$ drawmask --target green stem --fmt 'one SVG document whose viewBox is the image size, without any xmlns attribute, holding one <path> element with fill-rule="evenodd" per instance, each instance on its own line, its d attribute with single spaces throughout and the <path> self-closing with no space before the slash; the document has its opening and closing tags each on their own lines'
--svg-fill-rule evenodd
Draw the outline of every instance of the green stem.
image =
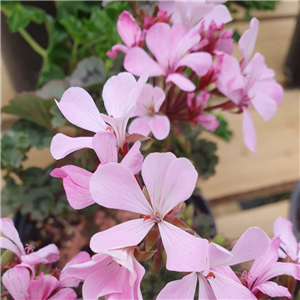
<svg viewBox="0 0 300 300">
<path fill-rule="evenodd" d="M 70 64 L 70 68 L 73 69 L 76 65 L 76 60 L 78 47 L 78 43 L 79 42 L 75 41 L 74 42 L 71 53 Z"/>
<path fill-rule="evenodd" d="M 47 57 L 47 51 L 38 44 L 28 33 L 25 29 L 22 28 L 17 31 L 20 33 L 20 34 L 32 48 L 32 49 L 44 58 Z"/>
</svg>

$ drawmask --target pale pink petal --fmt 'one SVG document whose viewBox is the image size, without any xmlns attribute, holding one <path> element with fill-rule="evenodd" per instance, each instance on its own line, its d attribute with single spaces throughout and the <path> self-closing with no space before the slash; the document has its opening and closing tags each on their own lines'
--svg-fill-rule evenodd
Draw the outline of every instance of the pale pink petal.
<svg viewBox="0 0 300 300">
<path fill-rule="evenodd" d="M 262 93 L 275 101 L 278 107 L 281 104 L 283 99 L 284 93 L 283 87 L 274 80 L 272 79 L 268 79 L 270 80 L 263 80 L 256 82 L 253 88 L 255 89 L 255 93 L 256 92 Z"/>
<path fill-rule="evenodd" d="M 32 280 L 28 289 L 29 299 L 39 299 L 43 300 L 48 298 L 56 288 L 58 288 L 59 284 L 57 279 L 53 276 L 48 275 L 44 276 L 43 277 L 43 273 L 41 273 L 40 278 L 35 280 Z"/>
<path fill-rule="evenodd" d="M 58 107 L 67 120 L 71 123 L 81 128 L 94 132 L 103 131 L 106 127 L 105 123 L 102 119 L 93 99 L 91 97 L 85 90 L 79 87 L 72 87 L 65 91 L 60 101 L 56 103 Z"/>
<path fill-rule="evenodd" d="M 214 243 L 210 243 L 208 247 L 208 253 L 209 267 L 212 268 L 219 267 L 217 266 L 223 265 L 223 262 L 226 262 L 234 257 L 234 255 L 226 249 Z"/>
<path fill-rule="evenodd" d="M 77 209 L 82 209 L 95 203 L 90 193 L 89 188 L 89 184 L 92 173 L 86 170 L 79 167 L 70 165 L 67 165 L 60 168 L 54 169 L 50 174 L 52 177 L 61 178 L 63 179 L 63 185 L 66 193 L 67 199 L 72 208 Z"/>
<path fill-rule="evenodd" d="M 168 135 L 170 131 L 170 121 L 168 117 L 164 115 L 155 115 L 152 117 L 150 117 L 149 124 L 151 130 L 154 136 L 157 140 L 161 140 L 165 139 Z"/>
<path fill-rule="evenodd" d="M 144 161 L 142 168 L 142 176 L 148 191 L 154 210 L 159 211 L 160 204 L 162 191 L 163 182 L 164 182 L 167 171 L 171 163 L 177 159 L 173 153 L 169 152 L 167 153 L 152 153 L 147 156 Z"/>
<path fill-rule="evenodd" d="M 137 76 L 141 76 L 144 72 L 148 72 L 149 76 L 151 77 L 156 76 L 165 75 L 165 72 L 159 64 L 155 61 L 147 54 L 145 50 L 139 47 L 132 47 L 127 53 L 124 60 L 124 68 L 129 72 Z"/>
<path fill-rule="evenodd" d="M 20 240 L 18 231 L 16 229 L 14 224 L 12 220 L 8 218 L 1 218 L 0 221 L 0 232 L 13 242 L 17 247 L 21 253 L 21 254 L 25 254 L 25 251 L 23 245 Z"/>
<path fill-rule="evenodd" d="M 252 299 L 257 299 L 247 288 L 240 283 L 238 283 L 230 278 L 227 277 L 219 273 L 213 271 L 214 275 L 215 276 L 211 276 L 207 279 L 211 287 L 216 298 L 217 299 L 234 299 L 232 300 L 241 299 L 249 300 Z"/>
<path fill-rule="evenodd" d="M 273 298 L 278 297 L 284 297 L 291 298 L 291 295 L 286 287 L 280 286 L 277 283 L 273 282 L 265 282 L 265 283 L 258 285 L 260 286 L 255 286 L 255 288 L 251 291 L 255 294 L 258 290 L 262 292 L 264 294 L 269 296 Z"/>
<path fill-rule="evenodd" d="M 134 258 L 133 259 L 134 265 L 134 269 L 136 273 L 136 279 L 134 283 L 133 292 L 134 299 L 137 299 L 142 300 L 143 298 L 142 299 L 141 287 L 140 287 L 142 279 L 145 273 L 145 270 L 143 266 Z"/>
<path fill-rule="evenodd" d="M 213 268 L 212 271 L 216 271 L 216 272 L 225 276 L 237 282 L 237 283 L 241 283 L 235 272 L 228 266 L 226 267 L 221 267 Z"/>
<path fill-rule="evenodd" d="M 2 278 L 2 282 L 5 287 L 9 292 L 13 298 L 13 299 L 17 300 L 21 300 L 28 299 L 28 290 L 30 282 L 30 274 L 28 269 L 24 267 L 17 266 L 12 269 L 7 270 L 3 275 Z"/>
<path fill-rule="evenodd" d="M 244 62 L 244 68 L 247 63 L 248 63 L 252 55 L 256 41 L 257 36 L 258 32 L 259 22 L 256 18 L 252 18 L 250 24 L 250 28 L 245 31 L 239 40 L 238 45 L 238 46 L 240 50 L 243 55 L 245 61 Z"/>
<path fill-rule="evenodd" d="M 244 142 L 247 147 L 253 152 L 256 152 L 256 136 L 254 124 L 251 116 L 249 111 L 246 107 L 242 107 L 244 115 L 243 122 L 243 130 Z"/>
<path fill-rule="evenodd" d="M 187 92 L 191 92 L 195 90 L 195 86 L 193 82 L 187 78 L 182 75 L 177 73 L 174 73 L 167 76 L 166 82 L 172 82 L 176 85 L 182 90 Z"/>
<path fill-rule="evenodd" d="M 118 32 L 123 41 L 126 45 L 129 48 L 136 44 L 136 42 L 140 39 L 141 35 L 141 30 L 139 26 L 136 22 L 132 15 L 127 11 L 123 11 L 118 18 L 117 27 Z"/>
<path fill-rule="evenodd" d="M 107 230 L 100 232 L 96 234 L 91 238 L 90 245 L 91 249 L 95 252 L 105 251 L 106 250 L 122 248 L 132 246 L 138 245 L 154 225 L 154 223 L 150 221 L 145 221 L 142 219 L 136 219 L 115 226 Z"/>
<path fill-rule="evenodd" d="M 229 29 L 221 32 L 217 40 L 216 44 L 214 48 L 214 53 L 226 53 L 230 55 L 232 54 L 233 50 L 233 46 L 234 40 L 232 39 L 233 31 L 230 29 Z"/>
<path fill-rule="evenodd" d="M 195 237 L 179 228 L 165 221 L 160 221 L 158 225 L 164 248 L 166 252 L 167 256 L 166 268 L 171 271 L 184 272 L 200 272 L 205 268 L 205 264 L 208 244 L 207 240 Z"/>
<path fill-rule="evenodd" d="M 106 53 L 108 57 L 112 58 L 116 58 L 117 57 L 117 53 L 120 52 L 126 54 L 128 52 L 129 48 L 127 46 L 119 44 L 114 45 L 107 53 Z"/>
<path fill-rule="evenodd" d="M 275 237 L 279 237 L 282 242 L 283 243 L 286 254 L 290 256 L 292 260 L 296 261 L 298 258 L 298 244 L 296 239 L 293 233 L 293 224 L 288 220 L 282 217 L 278 217 L 274 223 L 273 228 L 273 233 Z"/>
<path fill-rule="evenodd" d="M 84 148 L 92 148 L 92 137 L 76 137 L 72 138 L 65 135 L 61 133 L 57 133 L 53 138 L 50 147 L 50 151 L 52 155 L 56 160 L 64 158 L 64 157 L 73 152 Z"/>
<path fill-rule="evenodd" d="M 219 123 L 218 119 L 214 115 L 210 114 L 201 114 L 199 115 L 192 120 L 195 121 L 199 123 L 207 130 L 213 132 L 218 128 L 220 124 Z"/>
<path fill-rule="evenodd" d="M 119 209 L 129 211 L 146 215 L 151 214 L 152 210 L 149 204 L 141 190 L 131 170 L 121 164 L 113 163 L 104 165 L 100 165 L 91 178 L 90 183 L 90 191 L 93 198 L 98 204 L 108 208 Z"/>
<path fill-rule="evenodd" d="M 204 20 L 205 24 L 205 29 L 208 29 L 211 22 L 214 21 L 217 26 L 219 26 L 223 24 L 225 24 L 231 21 L 232 19 L 231 15 L 228 9 L 225 5 L 217 5 L 212 11 L 212 12 L 205 16 L 203 20 Z"/>
<path fill-rule="evenodd" d="M 211 54 L 204 52 L 200 52 L 198 53 L 193 53 L 185 55 L 178 63 L 177 67 L 181 66 L 185 66 L 190 68 L 199 76 L 203 76 L 208 72 L 212 65 L 212 58 Z"/>
<path fill-rule="evenodd" d="M 156 199 L 151 199 L 154 207 L 158 207 L 158 211 L 163 217 L 172 209 L 181 202 L 187 200 L 192 194 L 195 188 L 198 176 L 198 174 L 191 162 L 185 158 L 175 158 L 177 159 L 170 163 L 163 179 L 159 184 L 161 185 L 161 189 L 160 198 Z M 150 196 L 152 191 L 149 189 Z M 155 173 L 152 175 L 155 176 Z M 148 159 L 149 155 L 146 159 Z"/>
<path fill-rule="evenodd" d="M 37 251 L 27 255 L 23 255 L 22 257 L 22 261 L 30 265 L 34 265 L 42 263 L 43 264 L 47 264 L 55 262 L 59 260 L 60 254 L 59 256 L 59 251 L 56 245 L 52 244 L 51 244 L 44 247 Z"/>
<path fill-rule="evenodd" d="M 141 142 L 140 141 L 136 141 L 132 147 L 130 149 L 123 159 L 122 158 L 121 164 L 125 166 L 131 170 L 133 174 L 136 174 L 140 172 L 142 167 L 143 160 L 144 158 L 140 151 Z"/>
<path fill-rule="evenodd" d="M 92 144 L 93 148 L 97 155 L 102 165 L 103 164 L 111 162 L 117 162 L 118 160 L 118 153 L 117 148 L 116 139 L 115 135 L 111 132 L 110 131 L 106 131 L 104 132 L 100 132 L 95 135 L 93 139 Z"/>
<path fill-rule="evenodd" d="M 131 122 L 128 129 L 128 132 L 131 134 L 135 133 L 140 134 L 144 136 L 148 136 L 149 135 L 151 130 L 149 125 L 150 117 L 148 116 L 144 116 L 146 117 L 138 117 Z"/>
<path fill-rule="evenodd" d="M 195 291 L 196 293 L 197 278 L 197 274 L 195 273 L 191 273 L 191 274 L 184 276 L 182 279 L 170 282 L 164 287 L 158 295 L 156 299 L 159 300 L 174 299 L 194 299 Z"/>
<path fill-rule="evenodd" d="M 198 275 L 199 283 L 199 292 L 198 299 L 201 300 L 216 300 L 216 298 L 211 287 L 205 278 L 200 274 Z"/>
<path fill-rule="evenodd" d="M 271 98 L 261 93 L 256 93 L 256 95 L 255 96 L 251 98 L 251 102 L 254 107 L 264 120 L 265 121 L 267 121 L 272 118 L 275 114 L 277 109 L 277 105 L 275 101 Z"/>
<path fill-rule="evenodd" d="M 153 98 L 154 110 L 155 112 L 159 112 L 160 108 L 164 101 L 166 96 L 165 97 L 165 93 L 160 87 L 156 86 L 153 89 Z"/>
<path fill-rule="evenodd" d="M 0 236 L 0 248 L 2 249 L 6 249 L 12 252 L 17 255 L 18 258 L 21 259 L 22 254 L 19 248 L 12 242 L 8 239 Z"/>
<path fill-rule="evenodd" d="M 77 296 L 76 292 L 73 289 L 69 288 L 65 288 L 60 290 L 51 297 L 46 299 L 51 300 L 76 300 L 78 299 Z"/>
<path fill-rule="evenodd" d="M 171 17 L 171 19 L 170 19 L 173 24 L 177 23 L 181 23 L 181 17 L 177 8 L 176 3 L 177 5 L 176 1 L 171 1 L 173 0 L 166 1 L 160 0 L 159 3 L 159 8 L 167 11 L 168 15 L 172 16 Z"/>
<path fill-rule="evenodd" d="M 84 282 L 82 290 L 84 300 L 85 299 L 98 299 L 98 298 L 112 293 L 121 292 L 125 284 L 126 280 L 126 269 L 119 266 L 117 263 L 114 262 L 102 269 L 96 271 L 89 275 Z"/>
<path fill-rule="evenodd" d="M 151 27 L 148 31 L 146 37 L 146 42 L 147 46 L 152 53 L 155 57 L 161 67 L 166 71 L 167 71 L 169 62 L 171 43 L 171 29 L 169 25 L 165 23 L 157 23 Z"/>
<path fill-rule="evenodd" d="M 145 84 L 138 99 L 136 104 L 137 106 L 136 110 L 135 110 L 131 116 L 131 117 L 138 116 L 147 116 L 148 114 L 148 109 L 153 107 L 153 94 L 154 90 L 153 86 L 149 84 Z"/>
</svg>

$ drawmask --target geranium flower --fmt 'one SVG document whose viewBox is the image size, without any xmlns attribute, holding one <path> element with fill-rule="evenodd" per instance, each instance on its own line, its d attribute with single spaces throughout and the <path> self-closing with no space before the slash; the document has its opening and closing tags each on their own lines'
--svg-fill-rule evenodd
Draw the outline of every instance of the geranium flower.
<svg viewBox="0 0 300 300">
<path fill-rule="evenodd" d="M 140 135 L 148 136 L 151 131 L 157 140 L 161 140 L 165 139 L 168 135 L 170 130 L 170 121 L 168 117 L 162 114 L 158 114 L 161 107 L 165 99 L 165 94 L 163 90 L 158 87 L 154 87 L 150 84 L 146 84 L 143 89 L 141 94 L 137 102 L 137 107 L 132 116 L 137 116 L 137 118 L 133 120 L 129 127 L 128 131 L 130 134 L 135 133 L 142 134 Z"/>
<path fill-rule="evenodd" d="M 142 167 L 142 175 L 150 197 L 149 202 L 141 190 L 131 171 L 126 167 L 119 164 L 109 164 L 99 167 L 96 172 L 92 175 L 90 183 L 90 191 L 93 198 L 97 203 L 105 207 L 110 208 L 124 210 L 142 214 L 143 218 L 129 221 L 118 225 L 94 235 L 91 240 L 90 245 L 91 249 L 95 252 L 121 248 L 130 246 L 134 246 L 140 243 L 154 225 L 158 225 L 159 230 L 163 245 L 167 254 L 167 269 L 172 270 L 191 271 L 204 269 L 208 241 L 204 239 L 198 238 L 184 231 L 165 220 L 166 216 L 176 205 L 190 197 L 194 190 L 197 178 L 197 173 L 190 161 L 185 158 L 177 158 L 171 153 L 151 153 L 145 160 Z"/>
</svg>

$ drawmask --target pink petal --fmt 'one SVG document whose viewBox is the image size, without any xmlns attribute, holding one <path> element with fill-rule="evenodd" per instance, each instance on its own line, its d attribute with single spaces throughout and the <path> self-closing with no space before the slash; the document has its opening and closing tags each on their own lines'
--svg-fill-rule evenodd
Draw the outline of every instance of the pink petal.
<svg viewBox="0 0 300 300">
<path fill-rule="evenodd" d="M 245 31 L 239 40 L 238 45 L 239 48 L 244 58 L 244 64 L 243 69 L 245 66 L 249 61 L 252 55 L 256 41 L 257 36 L 258 32 L 259 22 L 256 18 L 252 18 L 250 24 L 250 28 Z"/>
<path fill-rule="evenodd" d="M 136 22 L 132 15 L 127 11 L 123 11 L 119 17 L 118 20 L 117 25 L 117 29 L 120 36 L 123 41 L 126 45 L 129 48 L 136 44 L 136 42 L 140 39 L 141 35 L 141 30 L 139 26 Z"/>
<path fill-rule="evenodd" d="M 168 68 L 171 44 L 171 29 L 169 25 L 165 23 L 157 23 L 151 27 L 147 33 L 146 38 L 146 42 L 147 46 L 152 53 L 155 57 L 160 66 L 165 70 L 169 69 Z"/>
<path fill-rule="evenodd" d="M 131 117 L 138 116 L 147 116 L 148 114 L 148 109 L 152 107 L 153 107 L 153 95 L 154 87 L 150 84 L 145 84 L 138 99 L 136 104 L 137 106 L 136 110 L 135 110 L 131 116 Z"/>
<path fill-rule="evenodd" d="M 111 264 L 102 269 L 96 271 L 87 277 L 83 285 L 82 291 L 84 299 L 98 299 L 98 298 L 112 293 L 121 292 L 124 286 L 126 279 L 126 269 L 121 267 L 116 263 L 111 263 Z"/>
<path fill-rule="evenodd" d="M 195 90 L 195 86 L 194 83 L 182 75 L 177 73 L 174 73 L 167 76 L 166 82 L 172 82 L 176 85 L 182 90 L 187 92 L 191 92 Z"/>
<path fill-rule="evenodd" d="M 56 103 L 58 107 L 67 120 L 71 123 L 81 128 L 94 132 L 102 131 L 105 130 L 106 126 L 105 122 L 101 118 L 100 113 L 97 108 L 94 101 L 88 93 L 84 89 L 77 87 L 72 87 L 65 91 L 60 101 Z"/>
<path fill-rule="evenodd" d="M 59 284 L 57 279 L 53 276 L 48 275 L 44 276 L 43 277 L 43 273 L 41 273 L 40 278 L 35 280 L 32 280 L 29 287 L 28 291 L 29 295 L 29 299 L 40 299 L 42 300 L 47 299 L 58 286 Z"/>
<path fill-rule="evenodd" d="M 132 171 L 133 174 L 136 174 L 140 172 L 142 167 L 143 160 L 144 158 L 140 151 L 141 142 L 140 141 L 136 141 L 132 147 L 130 149 L 121 162 L 121 164 L 125 166 Z"/>
<path fill-rule="evenodd" d="M 201 300 L 205 300 L 203 299 L 210 300 L 216 300 L 216 298 L 211 287 L 205 278 L 205 277 L 200 274 L 198 275 L 199 283 L 199 292 L 198 299 Z"/>
<path fill-rule="evenodd" d="M 89 188 L 89 184 L 92 173 L 81 168 L 76 166 L 68 165 L 60 168 L 55 169 L 49 174 L 53 177 L 59 178 L 63 178 L 63 185 L 66 193 L 67 199 L 72 208 L 77 209 L 82 209 L 95 203 L 90 193 Z"/>
<path fill-rule="evenodd" d="M 279 237 L 283 244 L 284 244 L 285 252 L 290 256 L 292 260 L 296 261 L 298 258 L 298 244 L 292 230 L 293 226 L 293 224 L 288 220 L 282 217 L 278 217 L 274 223 L 273 228 L 273 233 L 275 237 Z"/>
<path fill-rule="evenodd" d="M 205 29 L 208 29 L 209 26 L 212 21 L 214 21 L 217 26 L 219 26 L 223 24 L 225 24 L 231 21 L 232 19 L 231 15 L 228 9 L 225 5 L 216 5 L 212 12 L 205 16 L 203 20 L 204 20 L 205 24 Z"/>
<path fill-rule="evenodd" d="M 160 108 L 164 101 L 166 96 L 165 97 L 165 93 L 160 87 L 156 86 L 153 89 L 153 98 L 154 110 L 155 112 L 159 112 Z"/>
<path fill-rule="evenodd" d="M 214 132 L 219 126 L 220 125 L 218 120 L 214 115 L 210 114 L 201 114 L 192 120 L 201 124 L 205 129 L 209 131 Z"/>
<path fill-rule="evenodd" d="M 164 115 L 155 115 L 152 117 L 150 117 L 149 124 L 151 130 L 154 136 L 157 140 L 161 140 L 165 139 L 168 135 L 170 131 L 170 121 L 168 117 Z"/>
<path fill-rule="evenodd" d="M 146 53 L 144 49 L 137 47 L 132 47 L 127 53 L 124 60 L 124 68 L 129 72 L 137 76 L 141 76 L 144 72 L 148 72 L 149 76 L 151 77 L 164 75 L 165 73 L 161 66 L 155 61 Z"/>
<path fill-rule="evenodd" d="M 140 287 L 142 279 L 145 273 L 145 270 L 143 266 L 134 258 L 133 259 L 134 265 L 134 269 L 136 273 L 136 279 L 134 283 L 133 292 L 134 299 L 137 299 L 142 300 L 142 298 L 141 287 Z"/>
<path fill-rule="evenodd" d="M 243 113 L 244 113 L 243 124 L 243 128 L 244 142 L 247 147 L 253 152 L 256 152 L 256 136 L 254 124 L 251 116 L 249 111 L 246 107 L 242 107 Z"/>
<path fill-rule="evenodd" d="M 119 44 L 117 44 L 113 46 L 111 50 L 110 50 L 106 53 L 108 57 L 112 58 L 116 58 L 117 57 L 117 53 L 120 52 L 126 54 L 128 51 L 129 50 L 127 46 Z"/>
<path fill-rule="evenodd" d="M 203 76 L 208 72 L 212 65 L 212 56 L 208 53 L 204 52 L 200 52 L 198 53 L 194 53 L 188 54 L 181 58 L 177 66 L 177 67 L 181 66 L 185 66 L 190 68 L 199 76 Z"/>
<path fill-rule="evenodd" d="M 223 30 L 225 31 L 221 32 L 218 38 L 214 49 L 214 53 L 226 53 L 230 55 L 232 54 L 233 50 L 233 46 L 234 40 L 232 39 L 233 31 L 230 29 L 226 30 Z"/>
<path fill-rule="evenodd" d="M 154 223 L 150 221 L 145 221 L 142 219 L 136 219 L 115 226 L 107 230 L 100 232 L 96 234 L 91 238 L 90 245 L 91 249 L 96 252 L 127 247 L 132 246 L 138 245 L 154 225 Z"/>
<path fill-rule="evenodd" d="M 191 273 L 191 274 L 184 276 L 182 279 L 170 282 L 164 287 L 158 295 L 156 299 L 158 300 L 171 299 L 194 299 L 195 291 L 196 293 L 197 278 L 197 274 L 195 273 Z"/>
<path fill-rule="evenodd" d="M 115 135 L 111 132 L 110 131 L 106 131 L 104 132 L 100 132 L 95 135 L 92 142 L 93 148 L 97 155 L 101 163 L 103 164 L 111 162 L 118 162 L 118 153 L 117 148 L 116 139 Z"/>
<path fill-rule="evenodd" d="M 283 87 L 274 80 L 272 79 L 268 79 L 270 80 L 262 80 L 256 83 L 254 87 L 256 92 L 262 93 L 276 102 L 277 106 L 279 106 L 282 102 L 284 94 L 284 92 Z"/>
<path fill-rule="evenodd" d="M 100 165 L 96 171 L 92 176 L 90 182 L 90 191 L 93 198 L 98 204 L 108 208 L 119 209 L 138 213 L 146 215 L 148 214 L 152 214 L 152 209 L 142 192 L 132 172 L 126 167 L 120 164 L 114 163 L 104 165 Z"/>
<path fill-rule="evenodd" d="M 2 278 L 2 282 L 5 287 L 9 292 L 13 298 L 13 299 L 17 300 L 21 300 L 28 299 L 28 290 L 30 282 L 30 274 L 27 268 L 18 266 L 17 266 L 12 269 L 7 270 L 3 275 Z"/>
<path fill-rule="evenodd" d="M 4 235 L 16 245 L 19 250 L 20 254 L 25 254 L 25 251 L 23 245 L 20 240 L 18 231 L 16 229 L 12 220 L 8 218 L 1 218 L 0 221 L 0 232 Z M 17 252 L 12 251 L 15 253 Z"/>
<path fill-rule="evenodd" d="M 64 158 L 64 157 L 73 152 L 84 148 L 92 148 L 92 137 L 76 137 L 72 138 L 65 135 L 61 133 L 57 133 L 53 138 L 50 147 L 50 151 L 52 155 L 56 160 Z"/>
<path fill-rule="evenodd" d="M 51 297 L 47 299 L 50 300 L 76 300 L 78 299 L 77 296 L 76 292 L 73 289 L 69 288 L 65 288 L 60 290 Z"/>
<path fill-rule="evenodd" d="M 8 239 L 0 236 L 0 248 L 2 249 L 6 249 L 14 253 L 20 260 L 22 255 L 22 254 L 19 248 L 12 242 Z"/>
<path fill-rule="evenodd" d="M 284 297 L 291 298 L 291 295 L 286 287 L 280 286 L 277 283 L 273 282 L 267 282 L 255 287 L 252 291 L 254 293 L 258 292 L 256 291 L 258 290 L 267 295 L 273 298 L 278 297 Z"/>
<path fill-rule="evenodd" d="M 158 225 L 162 240 L 164 248 L 166 252 L 167 256 L 166 268 L 171 271 L 184 272 L 198 272 L 202 271 L 205 267 L 206 257 L 208 242 L 207 240 L 195 237 L 173 225 L 165 221 L 160 221 Z"/>
<path fill-rule="evenodd" d="M 168 16 L 171 16 L 171 19 L 170 19 L 173 24 L 177 23 L 181 23 L 181 17 L 179 13 L 179 10 L 177 9 L 177 5 L 176 1 L 171 1 L 172 0 L 168 1 L 159 1 L 159 8 L 162 10 L 166 10 L 168 14 Z"/>
<path fill-rule="evenodd" d="M 138 117 L 133 120 L 130 124 L 128 130 L 129 133 L 131 134 L 135 133 L 140 134 L 144 136 L 148 136 L 149 135 L 151 130 L 149 125 L 150 117 L 148 116 L 144 116 L 146 117 Z"/>
<path fill-rule="evenodd" d="M 212 271 L 216 271 L 216 272 L 225 276 L 235 281 L 240 284 L 241 283 L 239 279 L 233 270 L 228 266 L 226 267 L 221 267 L 213 268 Z"/>
<path fill-rule="evenodd" d="M 23 255 L 22 257 L 22 261 L 30 265 L 34 265 L 42 263 L 43 264 L 47 264 L 55 262 L 59 260 L 60 256 L 59 251 L 56 245 L 52 244 L 51 244 L 44 247 L 37 251 L 27 255 Z"/>
<path fill-rule="evenodd" d="M 214 268 L 223 265 L 223 263 L 227 261 L 232 259 L 234 256 L 233 254 L 224 248 L 214 243 L 210 243 L 208 247 L 208 253 L 209 267 L 212 268 Z"/>
<path fill-rule="evenodd" d="M 275 101 L 269 97 L 261 93 L 256 93 L 256 94 L 252 99 L 251 97 L 251 102 L 254 107 L 264 120 L 265 121 L 267 121 L 272 118 L 275 114 L 277 109 L 277 105 Z"/>
<path fill-rule="evenodd" d="M 227 277 L 221 274 L 214 271 L 213 270 L 214 276 L 209 276 L 208 281 L 211 287 L 216 298 L 217 299 L 234 299 L 232 300 L 241 299 L 249 300 L 252 299 L 257 299 L 247 288 L 240 283 L 238 283 L 230 278 Z"/>
</svg>

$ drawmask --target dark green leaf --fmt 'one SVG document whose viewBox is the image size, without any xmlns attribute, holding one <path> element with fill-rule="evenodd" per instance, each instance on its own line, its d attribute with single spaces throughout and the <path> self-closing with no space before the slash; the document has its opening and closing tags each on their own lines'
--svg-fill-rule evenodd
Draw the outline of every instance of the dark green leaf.
<svg viewBox="0 0 300 300">
<path fill-rule="evenodd" d="M 232 39 L 236 42 L 238 42 L 241 36 L 237 30 L 234 30 L 234 32 L 232 36 Z"/>
<path fill-rule="evenodd" d="M 52 129 L 51 122 L 52 117 L 49 112 L 51 107 L 55 104 L 53 100 L 48 100 L 42 99 L 32 94 L 23 93 L 17 96 L 10 101 L 9 105 L 2 108 L 2 112 L 18 116 L 22 118 L 30 121 L 37 124 Z"/>
<path fill-rule="evenodd" d="M 60 79 L 64 79 L 65 77 L 65 75 L 63 69 L 58 65 L 48 63 L 43 65 L 39 75 L 39 80 L 37 84 L 37 87 L 40 87 L 44 85 L 48 82 L 54 80 Z"/>
<path fill-rule="evenodd" d="M 224 117 L 223 115 L 216 115 L 216 116 L 218 120 L 220 125 L 219 126 L 219 127 L 212 133 L 219 137 L 226 141 L 226 142 L 230 142 L 230 140 L 232 136 L 232 131 L 228 129 L 228 123 Z"/>
</svg>

